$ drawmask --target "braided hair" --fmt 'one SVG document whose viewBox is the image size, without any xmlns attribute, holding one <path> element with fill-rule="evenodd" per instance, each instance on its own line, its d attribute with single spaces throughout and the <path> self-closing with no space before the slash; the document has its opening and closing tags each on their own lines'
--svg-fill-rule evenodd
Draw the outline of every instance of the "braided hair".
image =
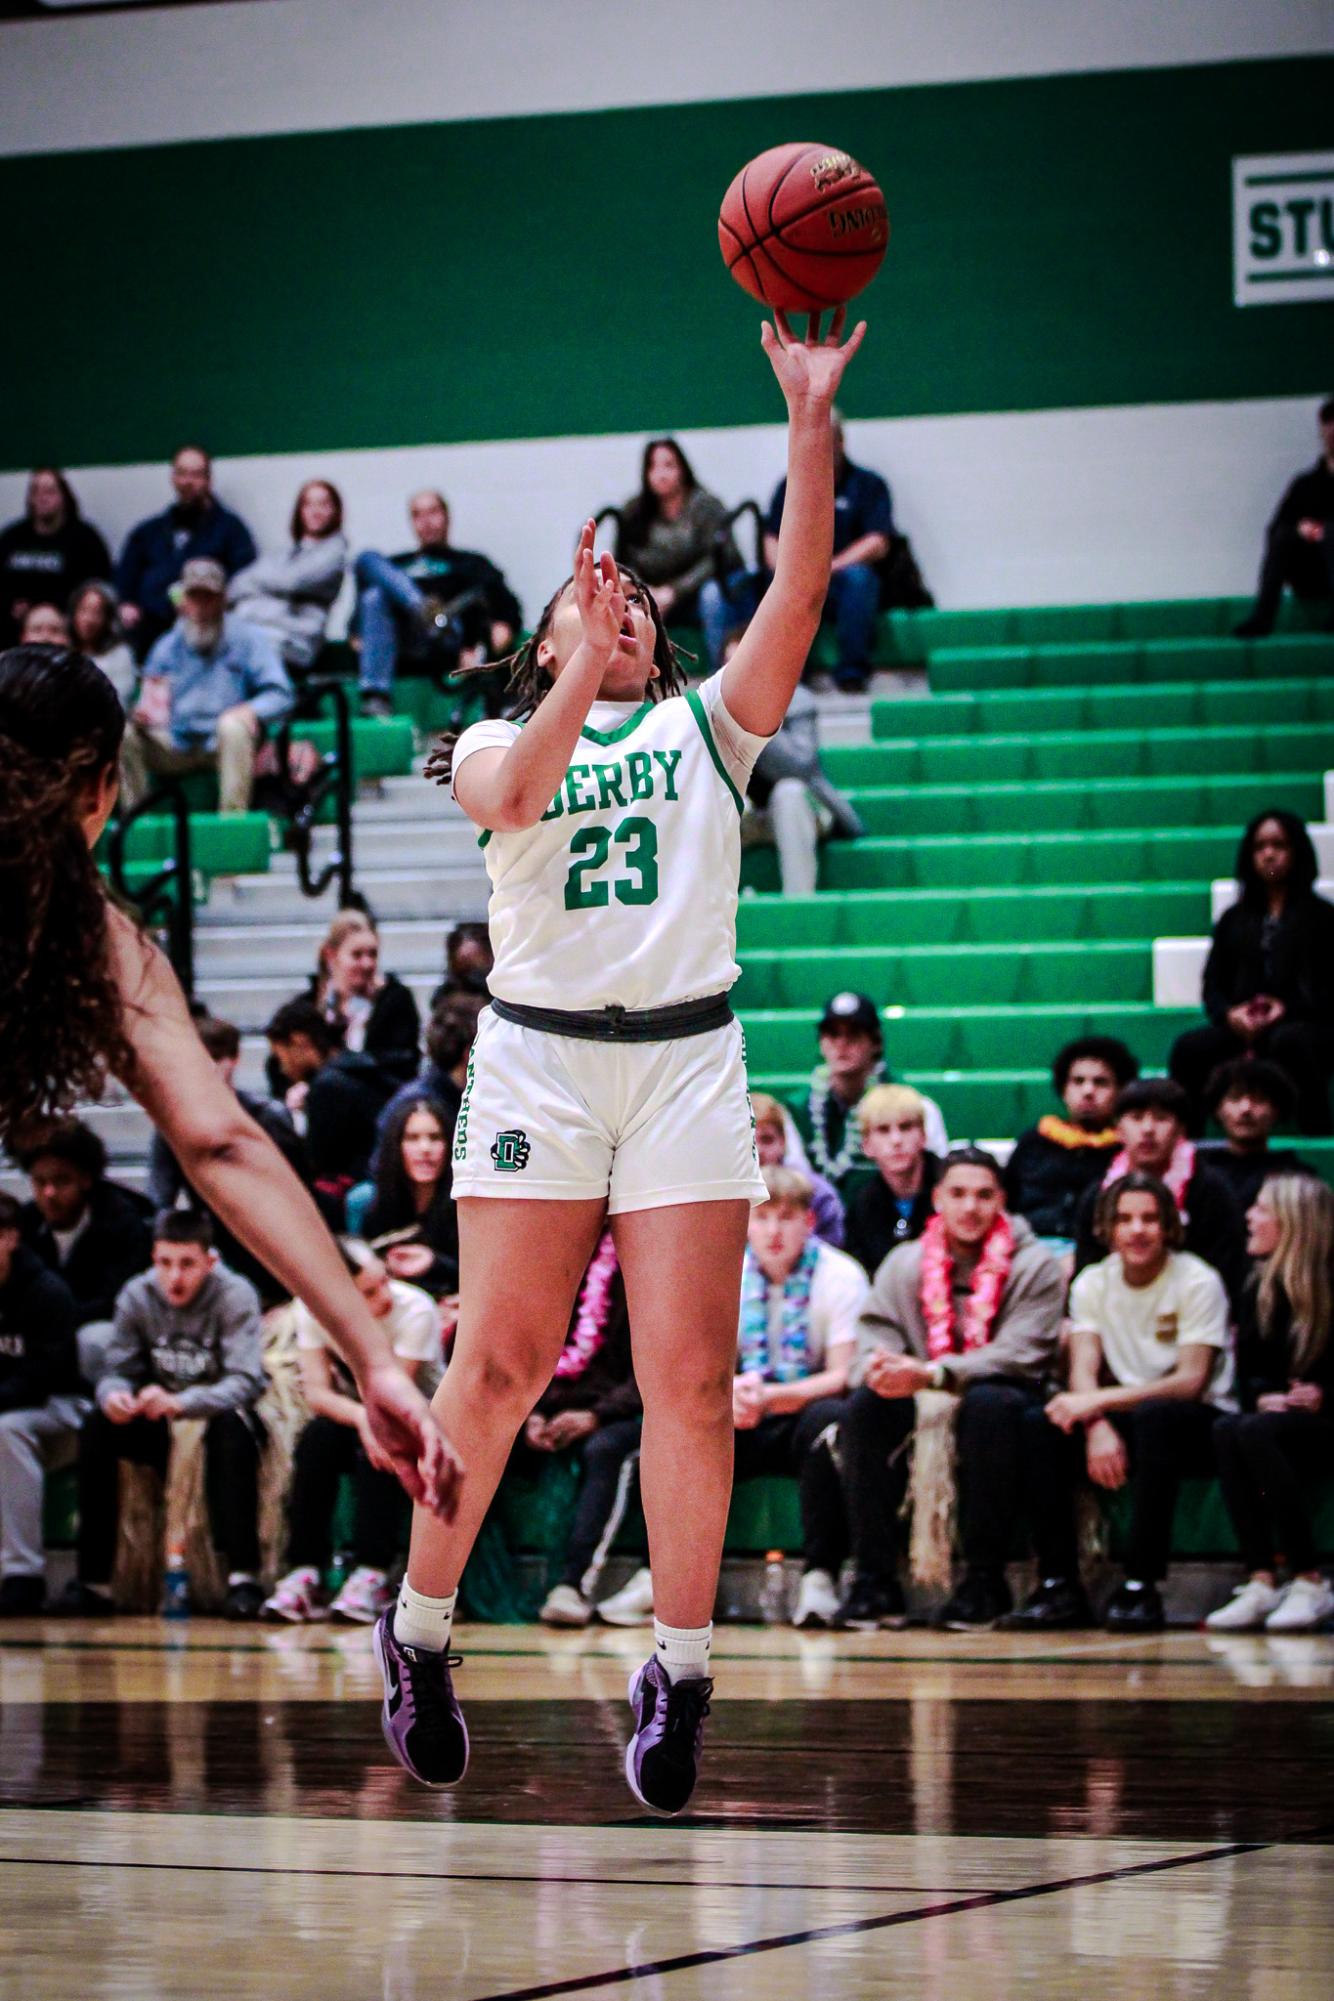
<svg viewBox="0 0 1334 2001">
<path fill-rule="evenodd" d="M 513 653 L 498 661 L 460 670 L 454 678 L 458 681 L 507 668 L 506 694 L 510 704 L 505 719 L 520 722 L 529 719 L 553 685 L 552 676 L 538 660 L 538 650 L 548 635 L 557 609 L 574 580 L 571 575 L 557 589 L 542 610 L 534 630 Z M 618 565 L 622 579 L 644 599 L 655 630 L 653 658 L 659 676 L 648 684 L 647 698 L 655 702 L 683 693 L 687 678 L 683 662 L 693 658 L 671 640 L 653 593 L 636 572 L 624 565 Z M 452 777 L 453 752 L 461 731 L 454 730 L 439 737 L 426 762 L 425 777 L 447 787 Z"/>
<path fill-rule="evenodd" d="M 128 1077 L 134 1064 L 123 1026 L 121 997 L 112 971 L 106 893 L 82 827 L 90 790 L 117 761 L 125 723 L 120 703 L 107 676 L 79 652 L 63 647 L 29 645 L 0 652 L 0 1142 L 17 1144 L 24 1126 L 67 1111 L 79 1097 L 100 1097 L 109 1070 Z"/>
</svg>

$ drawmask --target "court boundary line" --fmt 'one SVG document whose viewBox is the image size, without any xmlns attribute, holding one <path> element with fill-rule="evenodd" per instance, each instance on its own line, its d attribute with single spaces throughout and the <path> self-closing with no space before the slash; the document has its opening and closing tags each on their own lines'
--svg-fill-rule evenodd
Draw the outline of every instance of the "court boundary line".
<svg viewBox="0 0 1334 2001">
<path fill-rule="evenodd" d="M 1178 1857 L 1166 1858 L 1073 1877 L 997 1891 L 972 1893 L 949 1902 L 865 1919 L 855 1919 L 737 1944 L 614 1969 L 593 1976 L 576 1976 L 515 1989 L 496 1990 L 478 2001 L 555 2001 L 555 1997 L 593 1992 L 598 1989 L 722 1963 L 764 1953 L 890 1929 L 939 1917 L 947 1917 L 1153 1874 L 1267 1851 L 1281 1843 L 1262 1841 L 1232 1843 Z"/>
</svg>

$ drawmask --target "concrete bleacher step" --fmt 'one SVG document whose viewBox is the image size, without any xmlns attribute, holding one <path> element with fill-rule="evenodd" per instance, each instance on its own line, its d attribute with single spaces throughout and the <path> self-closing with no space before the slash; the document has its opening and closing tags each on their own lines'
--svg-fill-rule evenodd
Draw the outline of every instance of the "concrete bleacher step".
<svg viewBox="0 0 1334 2001">
<path fill-rule="evenodd" d="M 1334 849 L 1334 828 L 1315 824 L 1309 828 L 1323 870 L 1314 887 L 1317 894 L 1326 900 L 1334 901 L 1334 869 L 1326 874 L 1319 836 L 1325 836 L 1330 847 Z M 1235 878 L 1215 878 L 1210 887 L 1211 921 L 1216 923 L 1219 917 L 1238 900 L 1239 889 Z"/>
<path fill-rule="evenodd" d="M 286 923 L 272 929 L 245 924 L 214 924 L 200 930 L 196 938 L 196 979 L 205 990 L 213 982 L 250 975 L 263 979 L 283 977 L 296 984 L 313 970 L 327 924 L 318 920 Z M 434 972 L 442 963 L 446 918 L 434 915 L 429 918 L 390 921 L 380 926 L 382 969 L 404 976 Z"/>
<path fill-rule="evenodd" d="M 461 919 L 485 916 L 489 883 L 475 856 L 470 862 L 446 862 L 436 866 L 387 868 L 357 867 L 356 886 L 378 922 L 429 918 L 444 930 Z M 336 883 L 319 900 L 305 897 L 293 870 L 286 875 L 233 877 L 215 885 L 208 904 L 198 914 L 200 941 L 213 929 L 245 925 L 259 932 L 270 925 L 290 925 L 317 915 L 326 923 L 339 907 Z"/>
<path fill-rule="evenodd" d="M 266 975 L 210 976 L 198 975 L 196 983 L 197 998 L 211 1013 L 235 1024 L 245 1034 L 259 1034 L 276 1009 L 303 989 L 314 960 L 304 963 L 299 974 L 275 973 Z M 423 1020 L 429 1011 L 430 996 L 443 979 L 443 943 L 446 926 L 435 925 L 436 953 L 432 969 L 401 975 L 417 1001 Z M 387 970 L 400 971 L 389 958 L 386 962 Z"/>
</svg>

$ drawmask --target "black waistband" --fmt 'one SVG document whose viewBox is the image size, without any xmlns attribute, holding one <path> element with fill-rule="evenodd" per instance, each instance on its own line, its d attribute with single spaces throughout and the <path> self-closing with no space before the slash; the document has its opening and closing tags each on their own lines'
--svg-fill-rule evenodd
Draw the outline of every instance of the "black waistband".
<svg viewBox="0 0 1334 2001">
<path fill-rule="evenodd" d="M 551 1034 L 609 1042 L 648 1042 L 679 1039 L 705 1033 L 729 1024 L 734 1018 L 727 993 L 722 993 L 659 1008 L 638 1011 L 612 1006 L 601 1010 L 567 1011 L 512 1004 L 492 996 L 490 1008 L 501 1019 Z"/>
</svg>

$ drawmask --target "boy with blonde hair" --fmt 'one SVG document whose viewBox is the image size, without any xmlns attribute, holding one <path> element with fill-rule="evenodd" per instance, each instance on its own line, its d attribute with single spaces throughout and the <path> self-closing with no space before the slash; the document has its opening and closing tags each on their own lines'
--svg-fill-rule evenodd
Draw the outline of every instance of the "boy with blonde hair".
<svg viewBox="0 0 1334 2001">
<path fill-rule="evenodd" d="M 845 1247 L 871 1278 L 892 1250 L 921 1236 L 932 1213 L 932 1192 L 940 1172 L 940 1159 L 927 1147 L 927 1101 L 908 1085 L 889 1083 L 874 1086 L 862 1099 L 857 1111 L 863 1150 L 878 1171 L 875 1179 L 856 1190 L 848 1205 Z"/>
</svg>

